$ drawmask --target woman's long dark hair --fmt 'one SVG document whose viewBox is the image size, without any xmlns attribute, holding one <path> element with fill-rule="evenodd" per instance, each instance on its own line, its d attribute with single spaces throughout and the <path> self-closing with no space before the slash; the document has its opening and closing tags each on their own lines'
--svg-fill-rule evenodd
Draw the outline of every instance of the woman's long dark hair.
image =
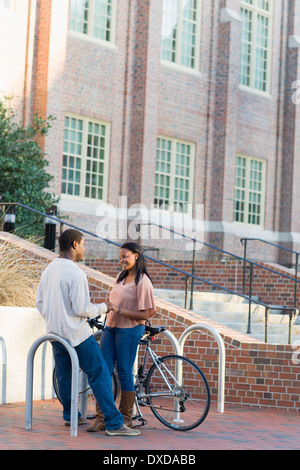
<svg viewBox="0 0 300 470">
<path fill-rule="evenodd" d="M 138 258 L 136 262 L 136 269 L 135 284 L 137 285 L 141 278 L 142 274 L 146 274 L 152 283 L 152 280 L 146 269 L 146 260 L 143 254 L 143 251 L 141 247 L 137 244 L 133 242 L 127 242 L 122 245 L 120 249 L 126 249 L 134 253 L 138 253 Z M 128 275 L 128 271 L 125 269 L 123 270 L 122 270 L 117 280 L 118 283 L 125 279 Z"/>
</svg>

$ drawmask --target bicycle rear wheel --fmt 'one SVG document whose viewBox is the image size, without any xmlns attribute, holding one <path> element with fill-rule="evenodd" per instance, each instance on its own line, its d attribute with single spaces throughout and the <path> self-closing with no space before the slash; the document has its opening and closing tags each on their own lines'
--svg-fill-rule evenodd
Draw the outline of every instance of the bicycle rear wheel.
<svg viewBox="0 0 300 470">
<path fill-rule="evenodd" d="M 151 394 L 148 398 L 148 403 L 153 413 L 159 421 L 168 427 L 176 430 L 185 431 L 193 429 L 201 424 L 207 416 L 210 406 L 210 389 L 206 378 L 200 368 L 189 359 L 178 355 L 169 355 L 159 359 L 158 365 L 153 364 L 147 375 L 146 384 L 146 395 Z"/>
<path fill-rule="evenodd" d="M 96 401 L 92 390 L 87 383 L 87 386 L 79 389 L 79 408 L 80 406 L 80 402 L 81 398 L 86 391 L 87 393 L 87 410 L 86 415 L 87 419 L 94 419 L 96 415 L 95 414 Z M 118 384 L 116 374 L 114 371 L 111 378 L 112 380 L 112 388 L 114 400 L 116 400 L 118 393 Z M 59 401 L 61 402 L 56 374 L 55 366 L 53 372 L 53 387 L 56 395 Z M 80 387 L 82 382 L 79 376 L 79 385 Z M 83 371 L 79 370 L 79 375 L 81 375 Z"/>
</svg>

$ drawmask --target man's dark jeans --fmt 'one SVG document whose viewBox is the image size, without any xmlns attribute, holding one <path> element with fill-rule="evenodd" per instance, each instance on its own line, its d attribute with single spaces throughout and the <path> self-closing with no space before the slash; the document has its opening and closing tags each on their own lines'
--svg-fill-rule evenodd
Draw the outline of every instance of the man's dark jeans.
<svg viewBox="0 0 300 470">
<path fill-rule="evenodd" d="M 99 406 L 103 413 L 105 418 L 105 427 L 109 430 L 121 428 L 124 421 L 123 417 L 116 407 L 114 402 L 112 390 L 111 377 L 99 346 L 92 334 L 87 340 L 75 347 L 78 357 L 80 368 L 87 374 L 88 382 L 92 389 Z M 63 419 L 70 422 L 71 408 L 71 385 L 72 369 L 71 360 L 69 354 L 63 345 L 58 342 L 52 342 L 58 386 L 60 397 L 63 407 Z"/>
</svg>

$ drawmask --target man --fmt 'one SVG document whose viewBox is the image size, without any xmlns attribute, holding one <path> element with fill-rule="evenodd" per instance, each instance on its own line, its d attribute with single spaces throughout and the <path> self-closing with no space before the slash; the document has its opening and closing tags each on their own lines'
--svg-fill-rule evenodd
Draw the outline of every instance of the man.
<svg viewBox="0 0 300 470">
<path fill-rule="evenodd" d="M 90 302 L 88 283 L 86 276 L 76 263 L 83 260 L 85 248 L 84 243 L 84 238 L 81 232 L 73 229 L 68 229 L 63 232 L 59 238 L 60 256 L 51 263 L 42 274 L 36 297 L 36 306 L 46 322 L 46 333 L 54 333 L 68 340 L 77 352 L 80 368 L 85 372 L 98 404 L 105 417 L 105 432 L 109 435 L 121 435 L 128 436 L 141 434 L 138 430 L 131 429 L 124 425 L 123 417 L 116 407 L 113 398 L 111 379 L 107 366 L 99 347 L 86 321 L 87 318 L 106 313 L 108 309 L 109 303 L 104 303 L 97 305 Z M 57 377 L 60 396 L 63 406 L 63 415 L 66 425 L 70 425 L 71 399 L 71 379 L 72 369 L 69 354 L 60 342 L 52 342 Z M 84 424 L 83 418 L 79 417 L 78 424 Z"/>
</svg>

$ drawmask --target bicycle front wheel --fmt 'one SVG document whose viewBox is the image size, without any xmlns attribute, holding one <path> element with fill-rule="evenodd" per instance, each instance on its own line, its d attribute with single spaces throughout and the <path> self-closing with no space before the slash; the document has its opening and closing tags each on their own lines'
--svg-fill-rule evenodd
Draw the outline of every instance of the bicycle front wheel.
<svg viewBox="0 0 300 470">
<path fill-rule="evenodd" d="M 146 393 L 148 397 L 148 403 L 153 413 L 159 421 L 168 427 L 176 430 L 185 431 L 193 429 L 201 424 L 207 416 L 210 406 L 210 389 L 206 378 L 200 368 L 189 359 L 178 355 L 171 355 L 160 358 L 158 364 L 153 364 L 147 375 L 146 384 Z"/>
</svg>

